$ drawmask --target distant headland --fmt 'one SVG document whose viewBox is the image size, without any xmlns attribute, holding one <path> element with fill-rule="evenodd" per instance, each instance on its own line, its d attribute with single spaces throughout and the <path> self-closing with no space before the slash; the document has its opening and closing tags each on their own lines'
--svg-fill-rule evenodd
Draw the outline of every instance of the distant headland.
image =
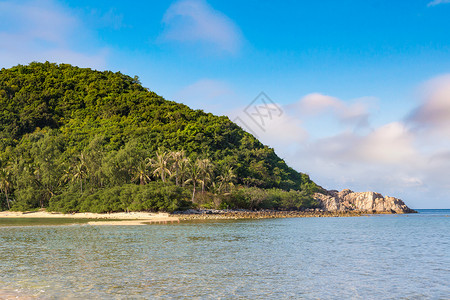
<svg viewBox="0 0 450 300">
<path fill-rule="evenodd" d="M 370 192 L 362 193 L 327 191 L 311 180 L 308 175 L 292 169 L 274 151 L 225 117 L 191 109 L 185 105 L 166 100 L 141 85 L 138 78 L 108 71 L 101 72 L 64 64 L 34 62 L 25 66 L 21 65 L 0 71 L 0 210 L 27 211 L 41 209 L 65 213 L 103 213 L 139 211 L 158 212 L 171 212 L 192 209 L 295 211 L 352 212 L 403 213 L 412 212 L 401 200 Z"/>
</svg>

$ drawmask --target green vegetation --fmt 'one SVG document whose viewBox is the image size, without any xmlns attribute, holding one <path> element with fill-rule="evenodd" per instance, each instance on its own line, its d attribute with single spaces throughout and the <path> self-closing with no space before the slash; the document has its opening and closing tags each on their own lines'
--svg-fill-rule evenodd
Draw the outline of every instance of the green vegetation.
<svg viewBox="0 0 450 300">
<path fill-rule="evenodd" d="M 297 209 L 316 205 L 310 195 L 320 188 L 305 175 L 290 168 L 273 151 L 225 117 L 220 117 L 167 100 L 141 86 L 138 79 L 110 71 L 100 72 L 64 64 L 53 64 L 46 62 L 0 70 L 0 209 L 26 210 L 45 207 L 51 210 L 67 212 L 81 211 L 104 212 L 135 210 L 172 211 L 200 205 L 205 207 Z"/>
</svg>

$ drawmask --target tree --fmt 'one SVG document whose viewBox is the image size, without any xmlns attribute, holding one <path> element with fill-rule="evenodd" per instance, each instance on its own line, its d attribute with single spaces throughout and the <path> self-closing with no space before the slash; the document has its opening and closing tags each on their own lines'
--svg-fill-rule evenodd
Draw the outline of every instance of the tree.
<svg viewBox="0 0 450 300">
<path fill-rule="evenodd" d="M 181 183 L 182 187 L 184 187 L 187 179 L 189 177 L 190 173 L 190 163 L 189 159 L 185 158 L 184 160 L 180 161 L 179 166 L 179 176 L 180 176 L 179 180 Z"/>
<path fill-rule="evenodd" d="M 193 202 L 195 198 L 196 188 L 197 184 L 203 184 L 203 182 L 201 178 L 202 173 L 201 172 L 200 164 L 198 159 L 195 161 L 189 160 L 189 177 L 185 182 L 186 184 L 191 183 L 193 184 L 192 202 Z"/>
<path fill-rule="evenodd" d="M 33 171 L 34 179 L 36 186 L 39 191 L 36 195 L 39 199 L 40 207 L 44 208 L 47 204 L 50 198 L 54 196 L 60 186 L 60 180 L 63 174 L 63 169 L 65 164 L 62 160 L 61 150 L 63 149 L 61 137 L 57 135 L 57 131 L 53 130 L 39 130 L 31 135 L 34 142 L 30 150 L 31 157 L 33 161 L 30 165 Z"/>
<path fill-rule="evenodd" d="M 83 153 L 79 156 L 78 161 L 74 166 L 72 172 L 72 181 L 78 181 L 80 182 L 80 186 L 81 194 L 83 191 L 83 182 L 87 176 L 88 172 L 85 160 Z"/>
<path fill-rule="evenodd" d="M 103 171 L 99 173 L 100 178 L 107 177 L 110 186 L 121 185 L 127 183 L 131 183 L 138 172 L 137 168 L 141 168 L 140 164 L 141 164 L 146 153 L 139 148 L 135 140 L 131 140 L 118 150 L 116 151 L 110 151 L 106 157 L 102 161 L 102 167 Z"/>
<path fill-rule="evenodd" d="M 11 192 L 12 188 L 12 183 L 11 172 L 6 168 L 2 168 L 0 171 L 0 189 L 5 195 L 7 203 L 8 209 L 9 211 L 11 207 L 10 208 L 9 193 Z"/>
<path fill-rule="evenodd" d="M 163 182 L 166 182 L 166 174 L 170 176 L 171 172 L 168 166 L 170 162 L 170 154 L 167 152 L 160 149 L 156 152 L 156 159 L 151 159 L 149 163 L 149 165 L 155 168 L 152 175 L 156 175 L 160 177 Z"/>
<path fill-rule="evenodd" d="M 230 167 L 224 171 L 222 175 L 217 176 L 218 181 L 219 179 L 219 184 L 218 189 L 219 193 L 223 191 L 228 192 L 234 186 L 234 182 L 236 178 L 236 175 L 234 174 L 233 167 Z"/>
<path fill-rule="evenodd" d="M 103 135 L 97 135 L 91 140 L 86 148 L 82 151 L 84 158 L 85 163 L 87 172 L 87 178 L 86 178 L 90 185 L 97 187 L 103 187 L 106 176 L 102 167 L 102 160 L 105 154 L 104 150 L 105 138 Z"/>
<path fill-rule="evenodd" d="M 72 180 L 73 174 L 70 172 L 72 171 L 71 168 L 66 168 L 68 169 L 64 169 L 63 173 L 59 181 L 59 185 L 62 186 L 63 186 Z"/>
<path fill-rule="evenodd" d="M 195 163 L 197 163 L 199 168 L 200 174 L 202 180 L 201 181 L 202 189 L 202 193 L 204 193 L 205 189 L 205 184 L 206 186 L 207 182 L 211 180 L 211 177 L 213 165 L 211 163 L 209 159 L 200 159 Z"/>
<path fill-rule="evenodd" d="M 183 176 L 182 172 L 184 171 L 187 159 L 186 159 L 184 150 L 180 150 L 182 151 L 171 152 L 170 156 L 171 156 L 173 164 L 172 165 L 172 173 L 175 173 L 175 182 L 177 186 L 179 186 L 180 178 L 181 177 Z"/>
<path fill-rule="evenodd" d="M 148 169 L 146 160 L 142 160 L 134 169 L 134 175 L 132 179 L 133 183 L 134 182 L 140 181 L 139 182 L 140 185 L 144 185 L 151 181 L 151 180 Z"/>
</svg>

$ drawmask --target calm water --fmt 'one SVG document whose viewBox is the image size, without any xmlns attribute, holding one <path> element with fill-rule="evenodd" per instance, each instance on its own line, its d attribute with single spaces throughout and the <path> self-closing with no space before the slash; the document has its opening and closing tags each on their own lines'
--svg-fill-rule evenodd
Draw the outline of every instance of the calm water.
<svg viewBox="0 0 450 300">
<path fill-rule="evenodd" d="M 187 223 L 168 225 L 130 226 L 91 226 L 82 224 L 68 225 L 21 226 L 5 226 L 0 223 L 0 298 L 5 295 L 47 299 L 98 298 L 202 298 L 317 299 L 355 298 L 364 299 L 450 299 L 450 210 L 427 211 L 411 215 L 386 215 L 345 218 L 309 218 L 219 222 Z"/>
</svg>

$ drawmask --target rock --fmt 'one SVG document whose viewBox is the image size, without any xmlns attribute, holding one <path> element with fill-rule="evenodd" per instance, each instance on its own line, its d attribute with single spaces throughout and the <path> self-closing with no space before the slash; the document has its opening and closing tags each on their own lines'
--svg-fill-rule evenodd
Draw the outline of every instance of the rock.
<svg viewBox="0 0 450 300">
<path fill-rule="evenodd" d="M 410 213 L 417 212 L 407 207 L 403 201 L 397 198 L 387 196 L 385 197 L 378 193 L 374 192 L 354 192 L 348 189 L 345 189 L 339 192 L 335 190 L 326 191 L 323 193 L 315 193 L 314 197 L 320 204 L 321 208 L 325 211 L 330 211 L 334 212 L 339 211 L 352 211 L 352 210 L 364 212 L 389 213 Z"/>
</svg>

